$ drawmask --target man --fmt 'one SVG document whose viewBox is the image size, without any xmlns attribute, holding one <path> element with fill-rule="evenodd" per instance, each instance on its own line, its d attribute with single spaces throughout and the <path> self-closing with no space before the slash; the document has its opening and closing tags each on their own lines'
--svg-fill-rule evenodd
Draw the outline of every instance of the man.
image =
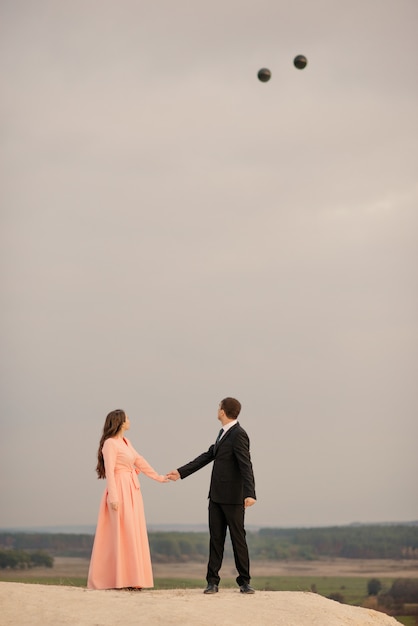
<svg viewBox="0 0 418 626">
<path fill-rule="evenodd" d="M 227 527 L 229 529 L 238 576 L 236 580 L 242 593 L 251 594 L 255 591 L 250 585 L 249 557 L 244 524 L 245 509 L 256 502 L 255 485 L 249 447 L 249 437 L 237 420 L 242 406 L 238 400 L 228 397 L 221 401 L 218 411 L 218 420 L 222 423 L 222 428 L 215 443 L 205 452 L 187 464 L 168 473 L 168 478 L 174 481 L 185 478 L 210 463 L 214 461 L 211 478 L 209 494 L 209 520 L 210 542 L 209 558 L 206 578 L 207 586 L 203 593 L 212 594 L 217 592 L 220 580 L 219 573 L 222 564 Z"/>
</svg>

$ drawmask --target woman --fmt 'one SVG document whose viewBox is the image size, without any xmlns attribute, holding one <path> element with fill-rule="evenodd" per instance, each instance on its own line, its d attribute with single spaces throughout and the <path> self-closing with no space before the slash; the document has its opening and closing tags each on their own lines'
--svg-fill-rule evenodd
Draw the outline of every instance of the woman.
<svg viewBox="0 0 418 626">
<path fill-rule="evenodd" d="M 128 439 L 124 435 L 130 426 L 129 418 L 123 410 L 115 410 L 107 415 L 98 451 L 98 461 L 96 470 L 99 478 L 106 478 L 107 487 L 102 497 L 88 575 L 87 588 L 92 589 L 129 588 L 138 590 L 144 587 L 153 587 L 153 577 L 143 503 L 137 474 L 142 473 L 158 482 L 169 482 L 166 477 L 158 474 L 135 450 Z"/>
</svg>

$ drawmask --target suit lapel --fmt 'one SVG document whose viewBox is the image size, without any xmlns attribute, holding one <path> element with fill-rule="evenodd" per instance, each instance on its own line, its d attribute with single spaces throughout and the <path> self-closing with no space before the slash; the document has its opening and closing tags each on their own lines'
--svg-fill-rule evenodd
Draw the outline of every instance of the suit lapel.
<svg viewBox="0 0 418 626">
<path fill-rule="evenodd" d="M 223 443 L 230 435 L 233 430 L 239 426 L 239 423 L 237 422 L 238 423 L 226 431 L 226 433 L 225 433 L 217 444 L 215 444 L 214 448 L 214 452 L 216 453 L 218 449 Z"/>
</svg>

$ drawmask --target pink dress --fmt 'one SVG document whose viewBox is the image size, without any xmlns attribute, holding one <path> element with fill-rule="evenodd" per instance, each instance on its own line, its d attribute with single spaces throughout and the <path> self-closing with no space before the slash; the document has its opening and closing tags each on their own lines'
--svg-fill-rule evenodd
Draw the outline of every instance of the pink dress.
<svg viewBox="0 0 418 626">
<path fill-rule="evenodd" d="M 153 576 L 142 496 L 137 474 L 141 472 L 151 478 L 160 482 L 166 482 L 165 477 L 157 473 L 135 450 L 127 438 L 108 438 L 103 445 L 103 453 L 106 475 L 107 487 L 102 497 L 89 569 L 87 587 L 91 589 L 106 589 L 130 587 L 153 587 Z M 118 511 L 113 510 L 109 504 L 118 501 Z"/>
</svg>

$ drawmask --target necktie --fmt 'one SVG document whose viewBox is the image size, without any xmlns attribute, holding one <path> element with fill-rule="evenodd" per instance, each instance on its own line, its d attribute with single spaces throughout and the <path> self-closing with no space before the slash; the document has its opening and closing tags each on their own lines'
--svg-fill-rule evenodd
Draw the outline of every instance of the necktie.
<svg viewBox="0 0 418 626">
<path fill-rule="evenodd" d="M 222 427 L 221 430 L 220 430 L 216 440 L 215 445 L 218 443 L 219 443 L 220 440 L 224 431 L 224 430 Z"/>
</svg>

